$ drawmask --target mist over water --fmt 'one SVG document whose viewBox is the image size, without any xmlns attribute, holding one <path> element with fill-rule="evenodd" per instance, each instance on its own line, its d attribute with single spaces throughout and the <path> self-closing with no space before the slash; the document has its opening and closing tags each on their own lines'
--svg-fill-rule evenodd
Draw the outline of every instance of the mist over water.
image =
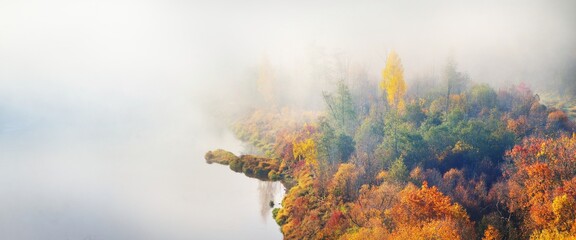
<svg viewBox="0 0 576 240">
<path fill-rule="evenodd" d="M 263 238 L 276 239 L 281 237 L 276 224 L 270 216 L 270 207 L 265 219 L 261 215 L 263 201 L 266 207 L 272 198 L 264 200 L 260 197 L 259 181 L 233 172 L 224 166 L 206 164 L 202 155 L 208 150 L 219 146 L 240 153 L 243 147 L 229 132 L 211 124 L 191 105 L 187 114 L 165 110 L 161 112 L 126 109 L 125 113 L 118 113 L 99 119 L 92 116 L 83 116 L 83 110 L 78 109 L 59 116 L 18 116 L 18 113 L 3 111 L 3 116 L 13 117 L 1 123 L 0 144 L 0 197 L 0 238 L 7 239 L 228 239 L 232 237 L 243 239 Z M 165 115 L 166 119 L 157 119 L 157 115 Z M 276 187 L 275 195 L 282 191 Z"/>
<path fill-rule="evenodd" d="M 270 198 L 278 198 L 282 188 L 234 173 L 226 167 L 206 164 L 202 156 L 207 151 L 220 147 L 240 154 L 245 148 L 227 129 L 231 119 L 253 108 L 258 67 L 263 56 L 267 57 L 284 100 L 299 106 L 322 106 L 320 93 L 331 85 L 325 78 L 340 67 L 362 69 L 371 81 L 378 81 L 386 53 L 394 48 L 402 59 L 408 81 L 422 75 L 438 75 L 448 58 L 452 57 L 474 82 L 488 82 L 496 86 L 525 81 L 536 87 L 545 88 L 576 60 L 576 1 L 484 1 L 476 3 L 460 1 L 362 1 L 355 3 L 328 1 L 131 1 L 68 1 L 0 0 L 0 239 L 230 239 L 280 239 L 281 235 L 267 208 Z"/>
</svg>

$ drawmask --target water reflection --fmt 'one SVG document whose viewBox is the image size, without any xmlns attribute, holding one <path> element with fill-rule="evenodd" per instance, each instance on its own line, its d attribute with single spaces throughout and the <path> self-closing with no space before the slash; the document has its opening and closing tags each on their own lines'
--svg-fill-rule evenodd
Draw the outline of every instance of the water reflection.
<svg viewBox="0 0 576 240">
<path fill-rule="evenodd" d="M 260 204 L 260 214 L 264 222 L 272 219 L 271 213 L 271 209 L 280 207 L 281 200 L 284 194 L 284 188 L 281 183 L 277 182 L 261 181 L 258 185 L 259 196 Z"/>
</svg>

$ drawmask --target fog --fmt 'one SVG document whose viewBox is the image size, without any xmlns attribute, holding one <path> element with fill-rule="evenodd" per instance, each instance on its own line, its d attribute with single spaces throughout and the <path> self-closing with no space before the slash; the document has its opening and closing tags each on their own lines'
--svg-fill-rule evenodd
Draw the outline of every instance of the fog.
<svg viewBox="0 0 576 240">
<path fill-rule="evenodd" d="M 496 86 L 525 82 L 539 89 L 549 89 L 576 60 L 576 1 L 358 1 L 354 3 L 339 1 L 73 1 L 0 0 L 0 213 L 0 239 L 174 239 L 281 238 L 278 228 L 262 207 L 260 196 L 271 197 L 257 189 L 272 189 L 221 166 L 207 165 L 202 158 L 205 151 L 222 147 L 239 153 L 245 150 L 227 129 L 230 118 L 253 107 L 251 96 L 263 56 L 268 60 L 286 99 L 311 106 L 330 85 L 317 78 L 316 68 L 345 62 L 363 69 L 371 80 L 377 81 L 389 50 L 396 50 L 402 59 L 407 80 L 423 74 L 438 75 L 449 57 L 474 81 L 491 83 Z"/>
<path fill-rule="evenodd" d="M 576 14 L 576 4 L 572 1 L 485 1 L 478 3 L 463 1 L 361 1 L 355 4 L 331 1 L 298 1 L 289 3 L 277 1 L 249 1 L 235 2 L 213 1 L 123 1 L 2 1 L 0 11 L 0 65 L 1 93 L 3 105 L 31 108 L 35 114 L 40 107 L 48 115 L 73 109 L 91 107 L 106 111 L 115 111 L 121 108 L 140 108 L 151 111 L 177 99 L 182 102 L 193 101 L 203 109 L 208 104 L 222 104 L 235 100 L 229 97 L 242 86 L 253 84 L 259 62 L 263 54 L 268 58 L 277 76 L 297 90 L 308 92 L 315 81 L 311 64 L 318 58 L 333 60 L 337 58 L 362 67 L 371 76 L 378 78 L 388 52 L 393 49 L 401 55 L 408 79 L 423 74 L 439 74 L 449 57 L 457 62 L 460 70 L 468 73 L 473 81 L 488 82 L 493 84 L 527 82 L 538 87 L 558 77 L 576 58 Z"/>
</svg>

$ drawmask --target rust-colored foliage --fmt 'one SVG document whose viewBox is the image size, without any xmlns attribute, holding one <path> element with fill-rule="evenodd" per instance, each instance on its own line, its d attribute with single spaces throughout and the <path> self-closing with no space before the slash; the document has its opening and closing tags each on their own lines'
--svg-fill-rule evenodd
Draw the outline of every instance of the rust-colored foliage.
<svg viewBox="0 0 576 240">
<path fill-rule="evenodd" d="M 286 239 L 474 239 L 477 233 L 485 239 L 568 239 L 576 235 L 576 136 L 567 136 L 576 128 L 564 112 L 548 108 L 523 84 L 496 92 L 486 85 L 466 87 L 463 83 L 440 97 L 428 91 L 430 97 L 406 95 L 402 64 L 397 54 L 392 52 L 387 60 L 380 85 L 388 104 L 363 97 L 363 93 L 343 85 L 338 88 L 346 90 L 342 109 L 323 113 L 310 113 L 273 107 L 255 111 L 234 125 L 235 132 L 241 140 L 251 143 L 257 151 L 275 162 L 268 162 L 255 158 L 247 163 L 251 168 L 263 170 L 256 173 L 273 180 L 281 180 L 288 189 L 280 209 L 274 209 L 274 216 Z M 267 94 L 273 91 L 269 82 L 271 73 L 264 69 L 260 77 L 260 92 L 267 102 L 275 102 Z M 327 107 L 339 105 L 337 100 Z M 376 91 L 375 83 L 370 89 Z"/>
<path fill-rule="evenodd" d="M 482 240 L 501 240 L 502 238 L 502 237 L 499 231 L 491 225 L 489 225 L 485 231 Z"/>
<path fill-rule="evenodd" d="M 360 173 L 355 165 L 350 163 L 340 165 L 337 171 L 332 179 L 329 189 L 329 191 L 334 200 L 347 202 L 352 200 L 357 194 L 356 184 Z"/>
<path fill-rule="evenodd" d="M 547 234 L 554 232 L 564 233 L 574 231 L 573 227 L 576 208 L 572 207 L 575 200 L 574 181 L 574 174 L 576 170 L 576 135 L 572 136 L 562 136 L 557 139 L 544 139 L 532 137 L 525 140 L 522 145 L 516 146 L 506 154 L 512 161 L 506 173 L 509 177 L 508 185 L 510 198 L 508 202 L 511 211 L 524 218 L 523 225 L 524 235 L 537 234 Z"/>
<path fill-rule="evenodd" d="M 530 131 L 528 121 L 526 117 L 527 116 L 522 115 L 517 119 L 508 119 L 507 122 L 507 130 L 511 131 L 512 132 L 517 136 L 522 136 L 520 137 L 527 136 L 525 135 Z"/>
<path fill-rule="evenodd" d="M 556 110 L 549 113 L 547 118 L 547 122 L 546 126 L 549 131 L 557 131 L 562 130 L 573 131 L 574 129 L 574 123 L 570 121 L 568 117 L 564 111 L 558 110 Z"/>
<path fill-rule="evenodd" d="M 462 239 L 473 236 L 472 224 L 466 212 L 460 205 L 452 203 L 450 198 L 441 193 L 435 186 L 429 188 L 425 181 L 420 189 L 410 184 L 400 192 L 400 198 L 399 203 L 392 208 L 390 212 L 392 220 L 396 227 L 392 232 L 393 236 L 399 239 L 411 236 L 435 236 L 439 239 Z M 439 228 L 443 231 L 433 230 Z"/>
</svg>

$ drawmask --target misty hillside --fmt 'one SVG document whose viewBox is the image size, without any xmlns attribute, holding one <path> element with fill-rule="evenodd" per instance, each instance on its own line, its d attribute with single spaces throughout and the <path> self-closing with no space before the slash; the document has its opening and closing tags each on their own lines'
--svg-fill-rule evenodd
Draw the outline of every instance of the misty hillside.
<svg viewBox="0 0 576 240">
<path fill-rule="evenodd" d="M 576 234 L 576 159 L 576 125 L 564 110 L 542 104 L 539 96 L 523 83 L 496 90 L 488 84 L 473 82 L 467 74 L 458 70 L 456 62 L 448 61 L 438 82 L 432 83 L 426 81 L 414 83 L 418 89 L 406 84 L 402 62 L 398 54 L 391 52 L 382 71 L 382 78 L 378 84 L 367 81 L 360 72 L 337 81 L 335 91 L 323 93 L 324 109 L 319 111 L 303 111 L 278 101 L 274 79 L 269 73 L 260 74 L 257 83 L 259 107 L 237 121 L 233 127 L 238 137 L 256 148 L 256 152 L 270 159 L 252 160 L 246 155 L 236 158 L 208 154 L 206 159 L 210 162 L 214 159 L 247 176 L 274 181 L 280 180 L 288 189 L 281 206 L 274 210 L 274 216 L 286 239 L 508 239 L 569 239 Z"/>
<path fill-rule="evenodd" d="M 421 1 L 414 0 L 306 1 L 250 0 L 240 1 L 204 0 L 125 0 L 105 1 L 71 0 L 0 0 L 0 235 L 0 239 L 32 240 L 91 239 L 121 240 L 264 239 L 576 239 L 576 0 L 495 0 L 473 1 L 449 0 Z"/>
</svg>

